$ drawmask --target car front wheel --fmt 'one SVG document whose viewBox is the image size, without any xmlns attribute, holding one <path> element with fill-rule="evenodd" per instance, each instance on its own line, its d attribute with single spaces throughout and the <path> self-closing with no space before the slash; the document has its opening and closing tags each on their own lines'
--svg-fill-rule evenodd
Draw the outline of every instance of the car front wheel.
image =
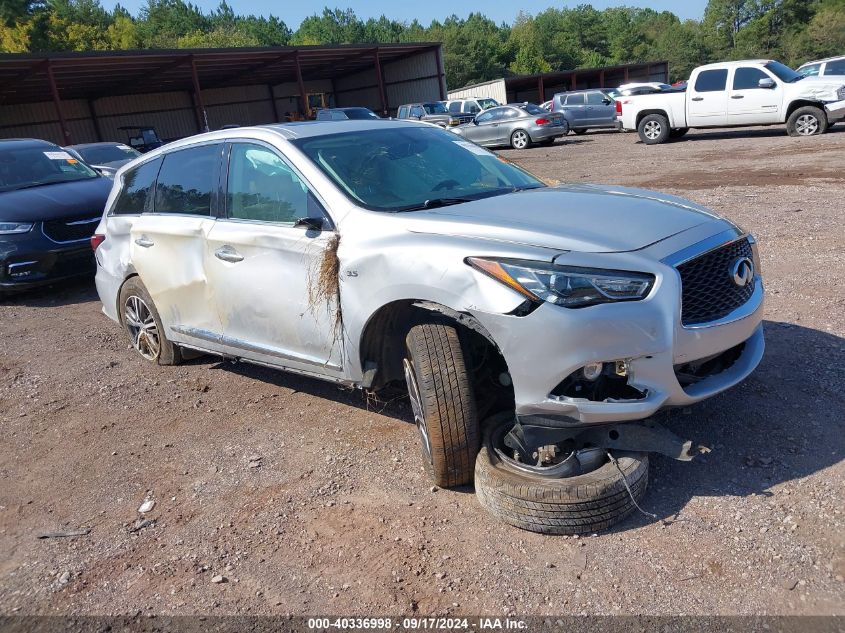
<svg viewBox="0 0 845 633">
<path fill-rule="evenodd" d="M 119 301 L 121 323 L 128 335 L 133 348 L 146 360 L 163 365 L 177 365 L 183 361 L 181 349 L 167 339 L 158 313 L 148 291 L 138 277 L 132 277 L 124 283 L 121 289 Z"/>
<path fill-rule="evenodd" d="M 805 106 L 797 109 L 790 115 L 787 121 L 787 131 L 790 136 L 810 136 L 826 133 L 828 126 L 828 122 L 824 111 L 818 107 L 810 106 Z"/>
<path fill-rule="evenodd" d="M 429 323 L 414 326 L 406 336 L 406 356 L 403 360 L 403 369 L 415 423 L 419 432 L 424 466 L 437 486 L 452 487 L 470 483 L 473 479 L 474 463 L 480 442 L 475 400 L 458 332 L 454 327 L 446 324 Z"/>
</svg>

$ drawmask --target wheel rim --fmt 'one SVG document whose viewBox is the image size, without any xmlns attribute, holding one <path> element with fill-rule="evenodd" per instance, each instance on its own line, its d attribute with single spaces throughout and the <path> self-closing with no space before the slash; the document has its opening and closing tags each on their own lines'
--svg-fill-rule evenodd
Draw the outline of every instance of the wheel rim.
<svg viewBox="0 0 845 633">
<path fill-rule="evenodd" d="M 597 469 L 606 462 L 606 450 L 601 448 L 585 448 L 567 453 L 565 457 L 548 465 L 540 463 L 533 464 L 519 458 L 512 449 L 505 444 L 505 437 L 511 429 L 512 425 L 503 424 L 492 433 L 491 440 L 492 448 L 498 458 L 506 469 L 526 475 L 546 479 L 560 479 L 585 474 Z M 527 456 L 530 461 L 534 456 Z"/>
<path fill-rule="evenodd" d="M 813 115 L 805 114 L 798 117 L 796 121 L 796 130 L 799 135 L 813 135 L 817 133 L 819 129 L 819 120 Z"/>
<path fill-rule="evenodd" d="M 403 368 L 415 424 L 420 434 L 424 456 L 427 460 L 429 464 L 433 464 L 432 452 L 421 398 L 415 371 L 412 363 L 407 358 L 403 360 Z"/>
<path fill-rule="evenodd" d="M 644 134 L 649 140 L 653 140 L 657 139 L 660 135 L 662 131 L 662 127 L 660 123 L 656 121 L 648 121 L 644 126 Z"/>
<path fill-rule="evenodd" d="M 513 136 L 513 144 L 515 148 L 519 149 L 523 149 L 527 144 L 527 137 L 526 133 L 521 131 L 516 131 Z"/>
<path fill-rule="evenodd" d="M 127 298 L 124 308 L 124 322 L 131 339 L 133 347 L 147 360 L 157 360 L 161 348 L 159 335 L 154 317 L 149 307 L 141 297 L 133 295 Z"/>
</svg>

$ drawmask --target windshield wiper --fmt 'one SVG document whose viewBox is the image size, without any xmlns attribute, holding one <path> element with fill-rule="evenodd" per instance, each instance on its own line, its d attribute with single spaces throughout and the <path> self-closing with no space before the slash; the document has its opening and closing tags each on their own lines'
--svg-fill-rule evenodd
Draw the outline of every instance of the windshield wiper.
<svg viewBox="0 0 845 633">
<path fill-rule="evenodd" d="M 431 209 L 469 202 L 474 200 L 474 198 L 462 197 L 443 197 L 441 198 L 435 198 L 426 200 L 422 203 L 403 207 L 396 209 L 396 212 L 410 211 Z"/>
</svg>

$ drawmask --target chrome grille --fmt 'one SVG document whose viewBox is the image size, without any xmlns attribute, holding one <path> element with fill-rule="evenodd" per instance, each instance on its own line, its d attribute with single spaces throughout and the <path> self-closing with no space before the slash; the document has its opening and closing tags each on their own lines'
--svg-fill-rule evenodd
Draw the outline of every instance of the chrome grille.
<svg viewBox="0 0 845 633">
<path fill-rule="evenodd" d="M 66 243 L 87 240 L 91 238 L 101 217 L 98 216 L 93 218 L 53 220 L 43 222 L 42 227 L 42 231 L 47 238 L 58 243 Z"/>
<path fill-rule="evenodd" d="M 750 299 L 754 290 L 755 282 L 740 286 L 733 281 L 732 265 L 739 258 L 746 257 L 753 260 L 752 248 L 747 237 L 715 249 L 677 266 L 681 277 L 682 289 L 681 321 L 684 326 L 693 325 L 715 321 L 727 315 Z"/>
</svg>

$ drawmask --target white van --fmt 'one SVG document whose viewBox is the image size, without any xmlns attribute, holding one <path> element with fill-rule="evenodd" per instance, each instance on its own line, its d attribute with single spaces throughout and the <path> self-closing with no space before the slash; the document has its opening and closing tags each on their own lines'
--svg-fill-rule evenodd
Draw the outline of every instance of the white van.
<svg viewBox="0 0 845 633">
<path fill-rule="evenodd" d="M 501 105 L 494 99 L 487 97 L 472 97 L 474 98 L 449 100 L 443 102 L 450 114 L 475 114 Z"/>
</svg>

